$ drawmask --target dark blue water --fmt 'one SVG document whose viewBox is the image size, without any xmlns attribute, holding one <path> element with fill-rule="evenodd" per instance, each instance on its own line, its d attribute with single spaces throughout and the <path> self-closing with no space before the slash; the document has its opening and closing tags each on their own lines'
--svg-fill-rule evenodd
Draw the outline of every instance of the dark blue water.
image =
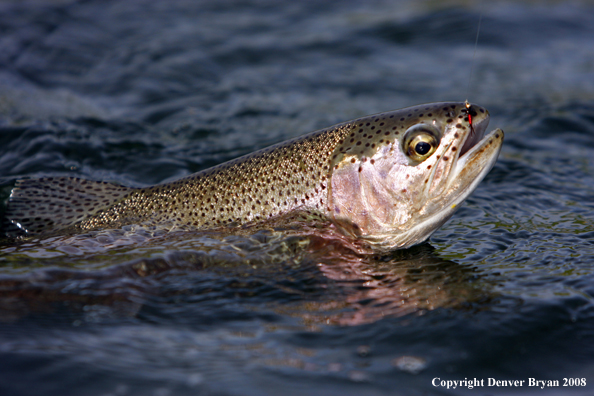
<svg viewBox="0 0 594 396">
<path fill-rule="evenodd" d="M 141 186 L 178 178 L 288 138 L 360 116 L 426 102 L 468 99 L 490 109 L 492 126 L 506 130 L 506 140 L 498 163 L 456 215 L 425 244 L 385 256 L 358 256 L 343 241 L 326 236 L 262 232 L 251 235 L 189 232 L 160 233 L 133 227 L 23 242 L 5 239 L 0 242 L 0 395 L 424 395 L 493 394 L 585 395 L 594 393 L 594 7 L 589 2 L 341 1 L 67 1 L 1 1 L 0 7 L 0 213 L 17 178 L 51 175 L 69 175 Z M 483 387 L 447 389 L 432 383 L 465 378 L 483 380 Z M 521 387 L 488 386 L 489 379 L 525 381 Z M 559 382 L 559 387 L 529 387 L 529 378 Z M 473 47 L 480 14 L 483 14 L 478 48 Z"/>
</svg>

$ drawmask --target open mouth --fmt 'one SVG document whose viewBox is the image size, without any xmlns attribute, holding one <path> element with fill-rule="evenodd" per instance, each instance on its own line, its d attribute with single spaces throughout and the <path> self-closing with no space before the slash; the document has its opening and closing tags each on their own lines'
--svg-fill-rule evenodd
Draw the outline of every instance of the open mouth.
<svg viewBox="0 0 594 396">
<path fill-rule="evenodd" d="M 487 116 L 481 119 L 477 122 L 473 124 L 470 132 L 460 152 L 460 157 L 466 153 L 473 147 L 482 140 L 488 125 L 489 121 L 489 117 Z"/>
<path fill-rule="evenodd" d="M 486 122 L 483 127 L 482 131 L 477 131 L 477 135 L 472 138 L 473 143 L 465 150 L 461 151 L 461 155 L 458 159 L 455 169 L 452 173 L 452 180 L 461 180 L 466 179 L 469 181 L 475 179 L 471 184 L 471 190 L 473 190 L 475 185 L 488 173 L 496 161 L 500 150 L 504 135 L 503 131 L 498 128 L 485 135 L 484 127 L 486 127 Z"/>
<path fill-rule="evenodd" d="M 480 181 L 484 178 L 496 162 L 503 142 L 504 134 L 502 130 L 498 128 L 488 133 L 486 131 L 490 118 L 487 113 L 484 117 L 477 120 L 472 124 L 472 128 L 465 141 L 453 169 L 449 176 L 449 182 L 451 187 L 455 186 L 458 190 L 457 197 L 453 199 L 453 204 L 456 205 L 463 201 L 476 187 Z"/>
</svg>

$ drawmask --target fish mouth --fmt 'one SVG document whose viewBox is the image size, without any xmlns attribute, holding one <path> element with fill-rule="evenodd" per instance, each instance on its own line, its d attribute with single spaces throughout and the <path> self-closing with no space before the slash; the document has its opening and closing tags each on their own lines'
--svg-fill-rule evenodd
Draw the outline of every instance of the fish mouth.
<svg viewBox="0 0 594 396">
<path fill-rule="evenodd" d="M 458 180 L 458 184 L 463 181 L 469 181 L 469 179 L 474 179 L 467 189 L 473 191 L 475 187 L 493 167 L 497 159 L 502 146 L 504 136 L 504 132 L 498 128 L 483 136 L 487 125 L 482 126 L 482 131 L 477 131 L 474 137 L 469 136 L 462 149 L 456 163 L 455 168 L 451 173 L 451 178 Z M 463 194 L 464 200 L 468 194 Z M 470 139 L 470 144 L 466 147 Z"/>
<path fill-rule="evenodd" d="M 482 140 L 485 134 L 489 121 L 489 116 L 481 119 L 477 122 L 472 125 L 470 132 L 466 139 L 464 144 L 460 152 L 460 157 L 461 157 Z"/>
<path fill-rule="evenodd" d="M 451 217 L 461 203 L 462 204 L 491 170 L 497 160 L 503 143 L 504 132 L 498 128 L 486 134 L 482 139 L 472 138 L 477 140 L 475 144 L 471 146 L 457 160 L 454 168 L 450 174 L 447 191 L 444 195 L 444 205 L 442 209 L 433 215 L 429 222 L 435 222 L 441 225 Z M 483 128 L 486 129 L 486 122 Z"/>
</svg>

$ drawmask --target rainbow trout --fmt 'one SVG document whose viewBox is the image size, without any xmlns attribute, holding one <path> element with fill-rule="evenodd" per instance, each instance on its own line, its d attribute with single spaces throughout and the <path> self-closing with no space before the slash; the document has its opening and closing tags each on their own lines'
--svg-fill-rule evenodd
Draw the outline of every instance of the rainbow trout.
<svg viewBox="0 0 594 396">
<path fill-rule="evenodd" d="M 409 247 L 425 240 L 451 217 L 458 205 L 466 199 L 495 164 L 505 135 L 499 128 L 484 136 L 490 115 L 483 107 L 464 103 L 431 103 L 373 115 L 346 122 L 275 145 L 172 182 L 145 188 L 132 188 L 106 182 L 99 182 L 70 177 L 50 177 L 18 180 L 10 196 L 6 217 L 26 235 L 87 231 L 105 228 L 117 228 L 131 224 L 202 229 L 245 227 L 293 214 L 304 215 L 312 221 L 330 221 L 344 233 L 368 244 L 377 251 Z"/>
</svg>

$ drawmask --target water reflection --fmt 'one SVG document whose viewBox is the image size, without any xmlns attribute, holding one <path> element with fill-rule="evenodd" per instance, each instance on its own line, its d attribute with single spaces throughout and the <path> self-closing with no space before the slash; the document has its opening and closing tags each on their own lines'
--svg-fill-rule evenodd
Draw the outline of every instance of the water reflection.
<svg viewBox="0 0 594 396">
<path fill-rule="evenodd" d="M 417 314 L 438 308 L 464 309 L 489 300 L 492 294 L 476 268 L 440 258 L 429 244 L 380 256 L 361 253 L 359 248 L 338 234 L 317 229 L 294 231 L 259 230 L 241 235 L 178 232 L 150 234 L 148 230 L 128 229 L 28 242 L 0 250 L 1 269 L 0 288 L 0 315 L 3 321 L 13 322 L 34 315 L 52 315 L 74 323 L 136 319 L 164 321 L 199 321 L 195 311 L 212 313 L 211 320 L 225 320 L 225 306 L 239 306 L 240 317 L 249 318 L 256 312 L 270 310 L 277 315 L 300 318 L 303 325 L 313 331 L 320 325 L 358 325 L 375 322 L 383 318 Z M 20 257 L 19 265 L 12 264 L 6 257 Z"/>
<path fill-rule="evenodd" d="M 481 277 L 476 267 L 462 266 L 453 261 L 443 259 L 437 255 L 431 245 L 425 244 L 410 249 L 397 251 L 385 256 L 357 255 L 343 252 L 318 258 L 318 268 L 325 278 L 333 281 L 337 293 L 328 295 L 320 301 L 310 301 L 281 310 L 285 312 L 300 315 L 308 325 L 318 324 L 357 325 L 374 322 L 387 317 L 401 316 L 414 313 L 421 314 L 426 311 L 441 308 L 463 309 L 472 307 L 476 303 L 488 301 L 492 296 L 487 283 L 479 281 Z M 317 249 L 318 254 L 324 249 Z"/>
</svg>

